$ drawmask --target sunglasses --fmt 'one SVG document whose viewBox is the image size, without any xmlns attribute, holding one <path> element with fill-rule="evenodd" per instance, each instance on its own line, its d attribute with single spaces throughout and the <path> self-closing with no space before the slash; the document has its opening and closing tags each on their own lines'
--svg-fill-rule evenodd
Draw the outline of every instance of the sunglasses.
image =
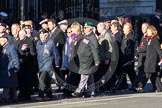
<svg viewBox="0 0 162 108">
<path fill-rule="evenodd" d="M 70 32 L 66 32 L 68 33 L 72 33 L 71 30 Z"/>
</svg>

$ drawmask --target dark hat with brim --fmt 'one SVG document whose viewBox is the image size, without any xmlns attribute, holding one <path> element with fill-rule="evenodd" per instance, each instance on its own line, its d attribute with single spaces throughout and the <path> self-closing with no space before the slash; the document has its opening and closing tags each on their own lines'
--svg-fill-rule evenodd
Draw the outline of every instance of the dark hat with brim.
<svg viewBox="0 0 162 108">
<path fill-rule="evenodd" d="M 6 28 L 6 24 L 4 23 L 0 23 L 0 26 L 2 26 Z"/>
</svg>

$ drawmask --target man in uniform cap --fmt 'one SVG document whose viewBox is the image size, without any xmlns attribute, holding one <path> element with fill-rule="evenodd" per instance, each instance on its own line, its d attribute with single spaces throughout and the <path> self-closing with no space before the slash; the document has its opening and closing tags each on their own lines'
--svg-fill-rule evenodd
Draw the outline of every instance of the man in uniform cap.
<svg viewBox="0 0 162 108">
<path fill-rule="evenodd" d="M 68 27 L 68 21 L 67 20 L 63 20 L 59 22 L 58 23 L 58 24 L 61 30 L 65 33 Z"/>
<path fill-rule="evenodd" d="M 49 32 L 47 30 L 43 29 L 42 28 L 39 32 L 39 35 L 49 35 Z"/>
<path fill-rule="evenodd" d="M 36 47 L 37 53 L 37 55 L 38 63 L 40 76 L 39 74 L 39 88 L 40 90 L 39 95 L 37 99 L 38 101 L 42 101 L 45 100 L 45 95 L 43 94 L 46 94 L 46 97 L 49 98 L 53 98 L 51 85 L 52 73 L 54 70 L 53 63 L 55 63 L 56 68 L 59 68 L 60 64 L 59 61 L 60 63 L 60 56 L 55 44 L 53 41 L 54 40 L 49 39 L 48 36 L 49 35 L 47 30 L 42 29 L 40 32 L 40 39 L 37 43 Z"/>
<path fill-rule="evenodd" d="M 42 20 L 39 24 L 41 25 L 41 29 L 44 29 L 48 31 L 48 19 L 46 19 Z"/>
</svg>

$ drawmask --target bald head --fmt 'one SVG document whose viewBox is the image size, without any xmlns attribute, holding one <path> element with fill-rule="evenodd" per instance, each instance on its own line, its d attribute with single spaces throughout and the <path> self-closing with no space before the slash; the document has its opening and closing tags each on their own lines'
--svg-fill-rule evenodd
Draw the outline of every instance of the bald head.
<svg viewBox="0 0 162 108">
<path fill-rule="evenodd" d="M 12 34 L 15 38 L 17 36 L 20 30 L 20 25 L 17 23 L 13 24 L 12 23 L 11 30 Z"/>
</svg>

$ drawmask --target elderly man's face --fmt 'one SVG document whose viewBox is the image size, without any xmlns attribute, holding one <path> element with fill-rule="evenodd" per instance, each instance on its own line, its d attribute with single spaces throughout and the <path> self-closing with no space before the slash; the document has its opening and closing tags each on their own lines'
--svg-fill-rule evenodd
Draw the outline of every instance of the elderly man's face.
<svg viewBox="0 0 162 108">
<path fill-rule="evenodd" d="M 102 33 L 104 29 L 104 25 L 102 24 L 98 24 L 97 27 L 97 31 L 100 33 Z"/>
<path fill-rule="evenodd" d="M 92 28 L 88 27 L 84 27 L 84 33 L 86 34 L 92 31 Z"/>
<path fill-rule="evenodd" d="M 45 42 L 48 36 L 48 34 L 46 33 L 44 34 L 40 34 L 40 40 L 43 42 Z"/>
<path fill-rule="evenodd" d="M 17 35 L 20 29 L 17 25 L 12 25 L 11 30 L 13 36 Z"/>
</svg>

